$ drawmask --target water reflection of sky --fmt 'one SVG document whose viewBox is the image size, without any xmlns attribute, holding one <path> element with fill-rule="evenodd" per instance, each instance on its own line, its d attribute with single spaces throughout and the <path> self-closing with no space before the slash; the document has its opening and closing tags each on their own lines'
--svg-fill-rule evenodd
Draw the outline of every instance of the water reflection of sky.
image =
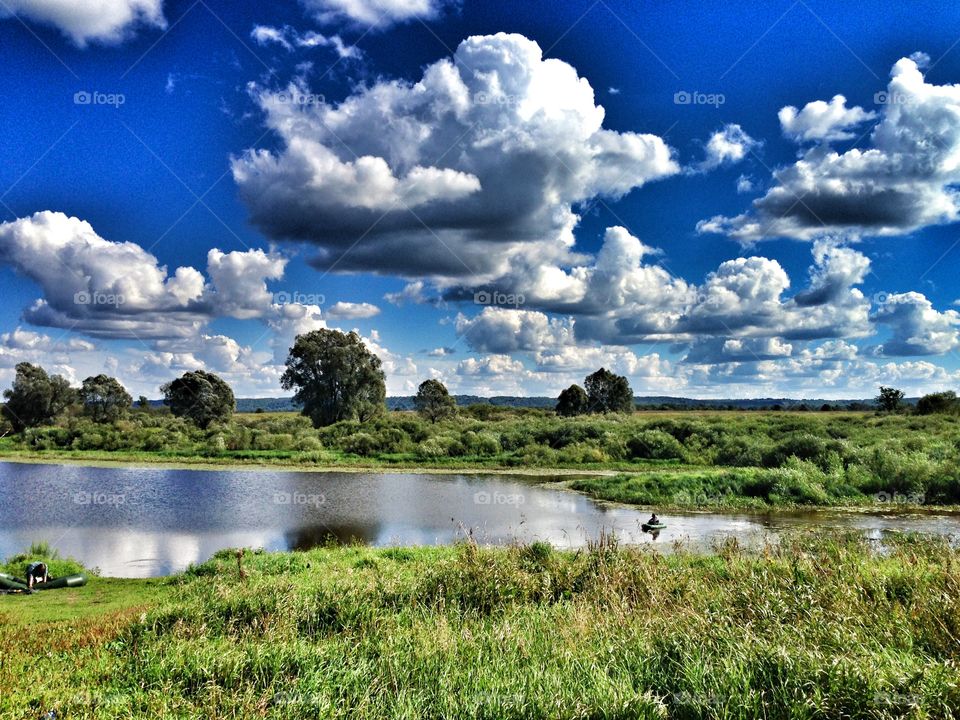
<svg viewBox="0 0 960 720">
<path fill-rule="evenodd" d="M 668 527 L 656 539 L 640 531 L 640 524 L 650 516 L 648 511 L 596 503 L 583 496 L 521 479 L 499 476 L 279 472 L 259 470 L 198 471 L 150 468 L 108 468 L 0 463 L 0 556 L 6 557 L 41 540 L 107 575 L 135 577 L 168 574 L 204 560 L 223 547 L 262 547 L 269 550 L 305 549 L 333 539 L 383 545 L 449 544 L 470 534 L 477 542 L 495 544 L 541 540 L 562 548 L 579 548 L 605 531 L 616 533 L 623 543 L 653 543 L 667 551 L 676 540 L 692 548 L 708 550 L 730 534 L 747 543 L 761 543 L 786 528 L 820 523 L 827 527 L 857 529 L 879 538 L 886 531 L 905 528 L 904 518 L 893 514 L 801 513 L 790 515 L 684 513 L 665 516 Z M 960 515 L 937 514 L 910 517 L 909 529 L 960 535 Z"/>
</svg>

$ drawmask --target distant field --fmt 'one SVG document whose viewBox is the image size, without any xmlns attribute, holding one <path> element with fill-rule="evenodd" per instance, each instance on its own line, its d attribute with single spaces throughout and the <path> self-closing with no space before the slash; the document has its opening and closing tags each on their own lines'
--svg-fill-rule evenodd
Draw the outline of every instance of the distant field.
<svg viewBox="0 0 960 720">
<path fill-rule="evenodd" d="M 597 477 L 576 482 L 574 487 L 595 497 L 636 504 L 681 507 L 851 506 L 894 502 L 913 505 L 960 505 L 960 419 L 947 415 L 884 415 L 863 412 L 657 411 L 561 418 L 546 410 L 485 406 L 465 408 L 456 419 L 430 424 L 411 412 L 390 412 L 368 423 L 343 422 L 317 430 L 304 417 L 289 413 L 237 414 L 229 423 L 202 430 L 167 413 L 135 411 L 127 419 L 101 426 L 79 417 L 0 440 L 0 458 L 57 461 L 168 463 L 192 465 L 263 465 L 304 468 L 482 470 L 520 470 L 528 472 L 604 472 L 617 477 Z"/>
<path fill-rule="evenodd" d="M 798 536 L 752 555 L 729 543 L 710 556 L 680 552 L 668 557 L 602 540 L 585 552 L 560 552 L 541 545 L 486 550 L 472 546 L 409 549 L 321 548 L 302 553 L 245 554 L 241 577 L 234 552 L 226 550 L 180 577 L 146 581 L 93 578 L 87 587 L 0 598 L 0 716 L 7 718 L 120 718 L 141 717 L 394 719 L 399 718 L 497 718 L 532 720 L 555 718 L 956 718 L 960 700 L 956 670 L 960 655 L 960 552 L 942 543 L 903 536 L 886 555 L 876 555 L 862 539 Z"/>
</svg>

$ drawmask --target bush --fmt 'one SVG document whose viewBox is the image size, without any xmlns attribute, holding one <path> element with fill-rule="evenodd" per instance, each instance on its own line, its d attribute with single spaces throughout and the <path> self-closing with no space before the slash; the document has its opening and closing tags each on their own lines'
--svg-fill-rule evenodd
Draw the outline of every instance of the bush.
<svg viewBox="0 0 960 720">
<path fill-rule="evenodd" d="M 361 456 L 371 456 L 377 454 L 380 448 L 380 444 L 378 440 L 368 433 L 364 432 L 359 432 L 346 438 L 340 443 L 340 447 L 344 452 Z"/>
<path fill-rule="evenodd" d="M 631 459 L 652 459 L 661 460 L 682 459 L 684 455 L 684 449 L 680 442 L 673 436 L 661 430 L 645 430 L 630 438 L 627 442 L 627 446 Z"/>
</svg>

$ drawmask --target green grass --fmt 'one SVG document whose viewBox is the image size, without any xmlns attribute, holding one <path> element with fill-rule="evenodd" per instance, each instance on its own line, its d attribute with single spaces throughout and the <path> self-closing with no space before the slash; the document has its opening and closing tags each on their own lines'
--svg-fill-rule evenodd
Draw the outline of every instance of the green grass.
<svg viewBox="0 0 960 720">
<path fill-rule="evenodd" d="M 174 580 L 122 581 L 94 578 L 87 587 L 25 597 L 1 597 L 0 717 L 35 718 L 55 710 L 56 717 L 421 718 L 939 718 L 960 717 L 960 552 L 940 542 L 905 536 L 879 555 L 862 539 L 796 536 L 751 555 L 730 541 L 710 556 L 680 552 L 667 556 L 618 545 L 608 537 L 580 553 L 559 552 L 542 545 L 485 550 L 472 545 L 417 549 L 321 548 L 302 553 L 245 555 L 241 577 L 234 552 L 225 551 Z"/>
</svg>

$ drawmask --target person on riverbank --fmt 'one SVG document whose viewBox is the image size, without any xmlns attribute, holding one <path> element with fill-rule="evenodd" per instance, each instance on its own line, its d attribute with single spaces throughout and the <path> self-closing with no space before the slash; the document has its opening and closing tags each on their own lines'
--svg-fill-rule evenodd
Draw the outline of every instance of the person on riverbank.
<svg viewBox="0 0 960 720">
<path fill-rule="evenodd" d="M 49 575 L 47 565 L 43 562 L 34 562 L 27 566 L 27 588 L 32 590 L 35 584 L 45 583 L 51 579 Z"/>
</svg>

